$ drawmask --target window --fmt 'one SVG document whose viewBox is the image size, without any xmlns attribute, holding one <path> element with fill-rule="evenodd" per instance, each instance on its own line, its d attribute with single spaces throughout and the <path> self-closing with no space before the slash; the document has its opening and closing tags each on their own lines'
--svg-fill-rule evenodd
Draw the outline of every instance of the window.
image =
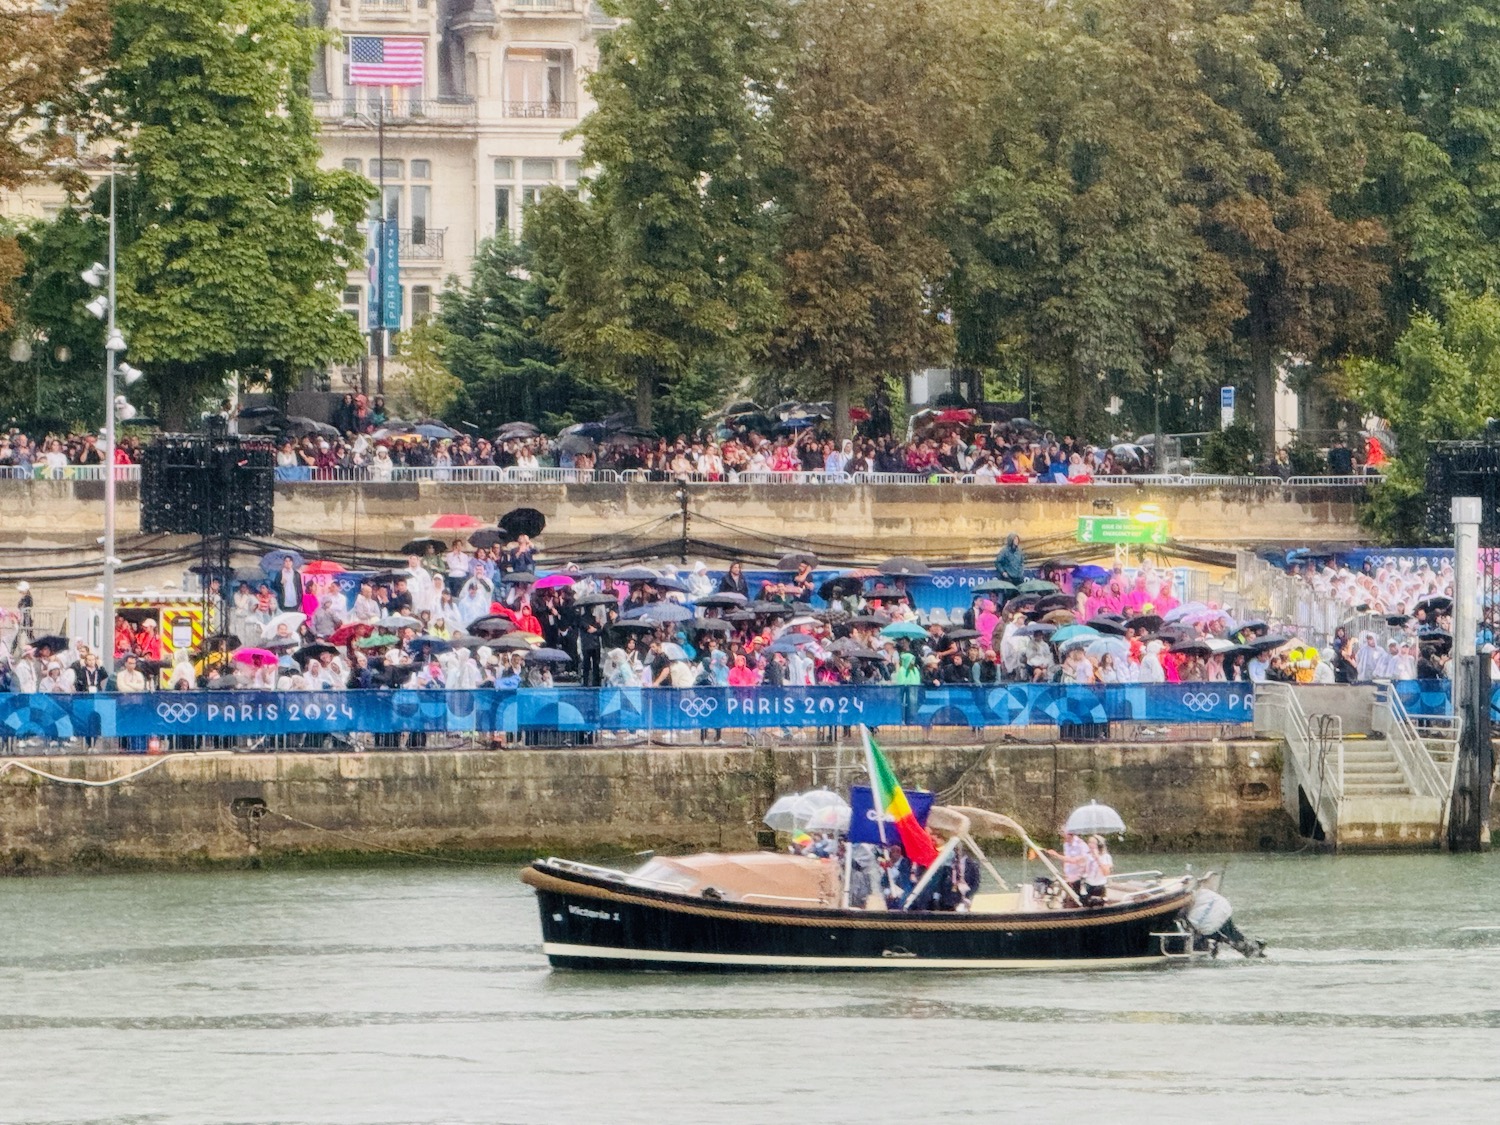
<svg viewBox="0 0 1500 1125">
<path fill-rule="evenodd" d="M 507 116 L 562 117 L 572 115 L 571 80 L 572 59 L 570 51 L 528 48 L 513 48 L 506 51 L 504 87 L 505 111 Z"/>
<path fill-rule="evenodd" d="M 357 326 L 361 324 L 363 305 L 363 289 L 358 286 L 349 286 L 344 289 L 342 295 L 343 312 L 353 320 Z"/>
<path fill-rule="evenodd" d="M 410 191 L 411 221 L 411 240 L 414 245 L 425 245 L 427 238 L 427 230 L 430 214 L 431 188 L 426 186 L 411 186 Z"/>
<path fill-rule="evenodd" d="M 398 185 L 388 185 L 384 188 L 385 216 L 387 221 L 399 223 L 401 219 L 401 198 L 403 189 Z"/>
<path fill-rule="evenodd" d="M 360 306 L 362 290 L 359 286 L 350 286 L 343 289 L 342 299 L 342 303 L 347 306 Z"/>
<path fill-rule="evenodd" d="M 496 186 L 495 191 L 495 231 L 497 235 L 509 231 L 510 227 L 511 197 L 511 188 L 507 186 Z"/>
<path fill-rule="evenodd" d="M 411 292 L 411 324 L 416 325 L 423 323 L 430 318 L 432 311 L 432 291 L 430 286 L 424 285 L 413 285 Z"/>
<path fill-rule="evenodd" d="M 402 160 L 387 159 L 383 161 L 373 159 L 370 163 L 370 179 L 377 180 L 382 178 L 386 180 L 399 180 L 403 178 L 404 173 Z M 383 165 L 383 178 L 382 176 L 382 163 Z"/>
<path fill-rule="evenodd" d="M 570 185 L 576 184 L 579 180 L 580 162 L 575 159 L 569 159 L 564 161 L 564 183 Z"/>
<path fill-rule="evenodd" d="M 415 159 L 411 161 L 410 170 L 411 178 L 415 180 L 427 180 L 431 178 L 431 161 L 423 159 Z"/>
<path fill-rule="evenodd" d="M 494 163 L 494 179 L 499 180 L 511 180 L 514 176 L 514 161 L 508 158 L 495 158 Z"/>
<path fill-rule="evenodd" d="M 527 159 L 522 162 L 522 178 L 529 181 L 551 181 L 555 175 L 555 161 L 551 159 Z"/>
<path fill-rule="evenodd" d="M 344 158 L 342 161 L 342 169 L 358 174 L 362 174 L 363 167 L 361 159 L 357 158 Z"/>
</svg>

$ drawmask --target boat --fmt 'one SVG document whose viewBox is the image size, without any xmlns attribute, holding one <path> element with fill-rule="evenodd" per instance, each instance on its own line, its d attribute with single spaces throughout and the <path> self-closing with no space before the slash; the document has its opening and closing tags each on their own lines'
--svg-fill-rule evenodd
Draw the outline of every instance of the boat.
<svg viewBox="0 0 1500 1125">
<path fill-rule="evenodd" d="M 1234 926 L 1216 874 L 1167 876 L 1153 870 L 1112 877 L 1100 899 L 1081 900 L 1015 819 L 971 806 L 934 806 L 926 825 L 947 841 L 903 908 L 888 909 L 879 894 L 858 906 L 847 902 L 850 865 L 832 857 L 774 852 L 652 857 L 633 873 L 555 857 L 536 860 L 520 876 L 536 892 L 545 954 L 553 968 L 694 971 L 1022 970 L 1139 967 L 1177 963 L 1215 956 L 1224 944 L 1249 957 L 1260 955 L 1260 943 L 1244 937 Z M 976 892 L 963 911 L 909 908 L 960 847 L 982 862 L 998 889 Z M 1048 875 L 1012 888 L 1001 878 L 974 839 L 1013 835 L 1048 868 Z"/>
</svg>

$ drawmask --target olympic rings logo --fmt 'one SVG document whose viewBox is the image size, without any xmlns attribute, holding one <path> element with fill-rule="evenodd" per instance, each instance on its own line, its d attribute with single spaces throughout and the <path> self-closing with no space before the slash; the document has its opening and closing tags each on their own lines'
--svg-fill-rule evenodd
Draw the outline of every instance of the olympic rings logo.
<svg viewBox="0 0 1500 1125">
<path fill-rule="evenodd" d="M 158 704 L 155 709 L 158 717 L 169 723 L 184 723 L 195 717 L 198 713 L 199 707 L 194 703 L 163 702 Z"/>
<path fill-rule="evenodd" d="M 940 574 L 933 577 L 931 581 L 934 587 L 946 589 L 954 585 L 955 579 L 953 576 Z"/>
<path fill-rule="evenodd" d="M 1193 712 L 1205 712 L 1215 710 L 1221 701 L 1220 694 L 1211 692 L 1209 693 L 1186 693 L 1180 698 L 1184 707 Z"/>
<path fill-rule="evenodd" d="M 718 707 L 718 700 L 710 697 L 689 696 L 679 700 L 678 706 L 688 716 L 695 719 L 700 719 L 712 714 Z"/>
</svg>

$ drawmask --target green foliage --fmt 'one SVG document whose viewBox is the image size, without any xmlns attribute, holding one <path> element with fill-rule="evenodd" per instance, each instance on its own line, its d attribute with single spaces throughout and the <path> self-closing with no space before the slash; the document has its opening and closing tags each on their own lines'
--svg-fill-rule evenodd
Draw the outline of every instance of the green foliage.
<svg viewBox="0 0 1500 1125">
<path fill-rule="evenodd" d="M 397 408 L 401 415 L 410 418 L 441 417 L 453 405 L 463 388 L 463 383 L 449 371 L 442 354 L 447 337 L 440 326 L 429 321 L 400 334 L 398 354 L 406 369 L 406 376 L 397 397 Z"/>
<path fill-rule="evenodd" d="M 539 268 L 555 281 L 547 333 L 572 363 L 595 378 L 633 385 L 639 422 L 650 424 L 655 390 L 719 360 L 747 357 L 765 333 L 771 310 L 771 196 L 766 180 L 776 146 L 766 106 L 776 77 L 781 14 L 779 0 L 616 0 L 606 8 L 624 22 L 602 39 L 599 67 L 587 81 L 598 108 L 580 126 L 585 164 L 597 170 L 582 201 L 551 199 L 527 215 L 528 236 L 534 237 Z"/>
<path fill-rule="evenodd" d="M 1253 474 L 1264 461 L 1264 449 L 1255 428 L 1243 422 L 1238 422 L 1225 429 L 1211 433 L 1203 441 L 1200 455 L 1196 466 L 1198 470 L 1205 473 L 1241 475 Z"/>
<path fill-rule="evenodd" d="M 1306 476 L 1324 473 L 1328 467 L 1327 457 L 1319 447 L 1309 442 L 1299 439 L 1289 444 L 1286 448 L 1291 474 L 1297 476 Z"/>
<path fill-rule="evenodd" d="M 145 368 L 168 423 L 181 423 L 232 371 L 269 379 L 277 389 L 287 389 L 297 371 L 359 356 L 362 345 L 355 325 L 340 309 L 339 296 L 348 266 L 357 260 L 363 242 L 357 228 L 371 189 L 366 181 L 345 171 L 321 171 L 311 103 L 305 92 L 314 49 L 324 33 L 304 26 L 297 0 L 115 0 L 113 51 L 105 88 L 132 174 L 122 187 L 121 314 L 133 361 Z"/>
<path fill-rule="evenodd" d="M 1393 540 L 1410 541 L 1421 538 L 1423 488 L 1428 442 L 1472 438 L 1482 434 L 1487 418 L 1500 415 L 1500 298 L 1490 292 L 1476 298 L 1455 291 L 1447 295 L 1441 315 L 1419 311 L 1397 341 L 1389 361 L 1361 360 L 1350 364 L 1348 374 L 1352 390 L 1367 411 L 1385 419 L 1396 439 L 1398 453 L 1366 516 L 1371 526 Z"/>
<path fill-rule="evenodd" d="M 576 421 L 597 419 L 622 407 L 626 400 L 619 392 L 579 377 L 544 337 L 543 326 L 548 314 L 548 291 L 539 275 L 528 272 L 528 252 L 503 237 L 482 242 L 475 260 L 472 279 L 465 285 L 453 279 L 442 297 L 436 328 L 441 334 L 438 352 L 461 386 L 456 398 L 444 416 L 451 422 L 472 425 L 489 434 L 504 423 L 522 419 L 550 430 Z"/>
</svg>

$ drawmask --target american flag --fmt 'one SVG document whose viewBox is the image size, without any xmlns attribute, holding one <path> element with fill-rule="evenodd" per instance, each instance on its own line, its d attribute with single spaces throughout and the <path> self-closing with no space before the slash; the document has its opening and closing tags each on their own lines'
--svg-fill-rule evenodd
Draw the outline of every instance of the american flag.
<svg viewBox="0 0 1500 1125">
<path fill-rule="evenodd" d="M 419 38 L 393 38 L 370 36 L 352 36 L 348 38 L 349 83 L 356 86 L 421 86 L 424 80 L 424 40 Z"/>
</svg>

